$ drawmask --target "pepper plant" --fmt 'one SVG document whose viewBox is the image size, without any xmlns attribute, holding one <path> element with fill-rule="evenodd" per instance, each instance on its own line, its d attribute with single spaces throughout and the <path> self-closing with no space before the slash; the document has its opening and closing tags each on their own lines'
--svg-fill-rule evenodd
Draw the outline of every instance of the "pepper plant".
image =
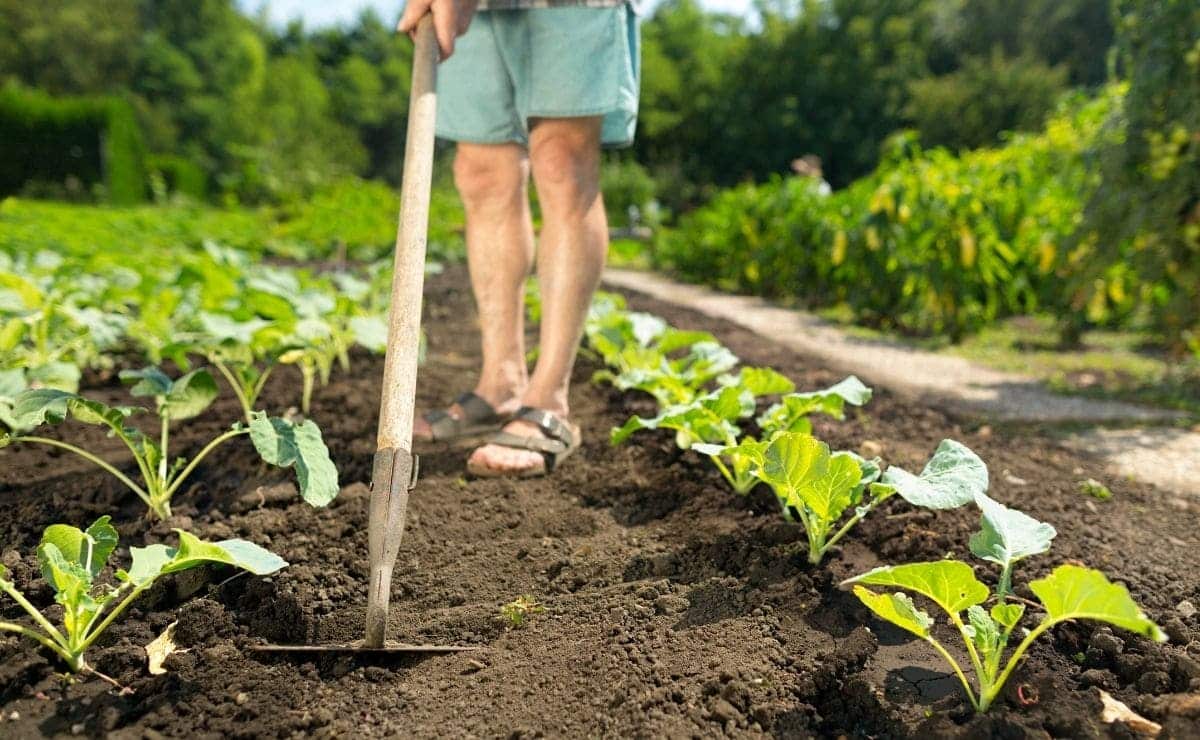
<svg viewBox="0 0 1200 740">
<path fill-rule="evenodd" d="M 118 543 L 118 535 L 108 516 L 102 516 L 84 531 L 64 523 L 46 527 L 37 550 L 42 576 L 55 592 L 55 600 L 62 608 L 61 624 L 57 626 L 28 600 L 8 577 L 7 569 L 0 564 L 0 589 L 17 603 L 33 622 L 33 626 L 0 620 L 0 629 L 32 639 L 58 655 L 72 672 L 92 671 L 85 660 L 85 653 L 133 601 L 163 575 L 191 569 L 209 563 L 230 565 L 261 576 L 273 573 L 288 565 L 283 559 L 253 543 L 238 539 L 208 543 L 178 528 L 179 546 L 174 548 L 160 544 L 130 548 L 131 564 L 129 569 L 115 571 L 115 584 L 101 581 L 100 577 Z"/>
<path fill-rule="evenodd" d="M 138 407 L 112 406 L 74 394 L 50 389 L 31 390 L 19 394 L 13 407 L 13 416 L 22 427 L 31 428 L 47 423 L 58 424 L 70 418 L 88 424 L 104 426 L 129 449 L 140 474 L 140 484 L 94 453 L 77 445 L 52 438 L 19 433 L 0 436 L 0 446 L 22 442 L 42 444 L 70 451 L 109 472 L 147 504 L 153 516 L 164 519 L 171 515 L 170 501 L 200 463 L 220 445 L 239 436 L 249 435 L 262 460 L 272 465 L 295 468 L 302 498 L 313 506 L 326 506 L 338 493 L 337 473 L 317 426 L 310 419 L 299 424 L 253 411 L 248 427 L 238 423 L 208 442 L 190 461 L 183 458 L 169 459 L 170 423 L 197 416 L 211 405 L 217 394 L 216 382 L 208 371 L 200 368 L 173 380 L 156 368 L 121 372 L 122 379 L 134 382 L 131 395 L 153 398 L 159 423 L 157 439 L 125 423 L 132 416 L 146 410 Z"/>
</svg>

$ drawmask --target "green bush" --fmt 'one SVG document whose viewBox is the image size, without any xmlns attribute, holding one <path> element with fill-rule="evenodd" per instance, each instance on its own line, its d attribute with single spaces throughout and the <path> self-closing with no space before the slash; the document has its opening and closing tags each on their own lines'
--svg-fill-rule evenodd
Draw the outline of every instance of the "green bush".
<svg viewBox="0 0 1200 740">
<path fill-rule="evenodd" d="M 52 97 L 40 92 L 9 86 L 0 91 L 0 160 L 5 164 L 0 170 L 0 196 L 20 192 L 30 183 L 65 183 L 74 180 L 86 188 L 102 185 L 106 199 L 115 204 L 130 204 L 145 200 L 146 186 L 142 138 L 132 109 L 124 100 L 113 97 Z"/>
<path fill-rule="evenodd" d="M 604 162 L 601 171 L 601 187 L 610 227 L 624 227 L 633 225 L 630 221 L 631 209 L 636 209 L 641 223 L 654 222 L 658 216 L 654 213 L 656 206 L 657 184 L 648 171 L 634 160 L 621 158 L 611 158 Z"/>
<path fill-rule="evenodd" d="M 162 185 L 168 193 L 184 195 L 198 201 L 203 200 L 207 193 L 207 178 L 203 169 L 194 162 L 186 158 L 172 155 L 156 154 L 147 157 L 147 168 L 152 178 L 156 177 L 161 178 Z"/>
<path fill-rule="evenodd" d="M 878 171 L 831 195 L 823 195 L 812 179 L 778 179 L 763 185 L 744 185 L 721 193 L 711 203 L 681 219 L 678 228 L 662 233 L 655 244 L 654 261 L 691 281 L 711 283 L 725 289 L 796 300 L 811 305 L 847 304 L 860 322 L 912 332 L 946 334 L 955 339 L 999 317 L 1041 309 L 1062 312 L 1076 310 L 1062 286 L 1080 268 L 1080 253 L 1067 250 L 1082 204 L 1097 182 L 1084 157 L 1117 95 L 1114 90 L 1096 100 L 1075 106 L 1053 118 L 1039 135 L 1016 135 L 1005 147 L 976 150 L 957 156 L 944 149 L 923 150 L 911 134 L 892 138 Z M 1114 306 L 1110 321 L 1128 318 L 1136 276 L 1121 260 L 1102 266 L 1098 276 Z"/>
</svg>

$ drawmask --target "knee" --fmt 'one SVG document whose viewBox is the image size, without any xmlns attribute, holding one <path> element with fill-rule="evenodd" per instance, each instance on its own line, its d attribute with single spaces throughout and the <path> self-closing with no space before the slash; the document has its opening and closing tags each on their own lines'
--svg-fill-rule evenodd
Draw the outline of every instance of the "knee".
<svg viewBox="0 0 1200 740">
<path fill-rule="evenodd" d="M 539 201 L 546 207 L 588 208 L 599 194 L 599 151 L 594 142 L 580 140 L 564 135 L 548 137 L 538 142 L 531 153 L 533 175 L 538 188 Z"/>
<path fill-rule="evenodd" d="M 455 158 L 453 166 L 454 181 L 461 198 L 467 206 L 478 205 L 497 202 L 507 204 L 524 195 L 529 165 L 522 159 L 477 156 L 473 154 L 465 154 L 460 151 Z"/>
</svg>

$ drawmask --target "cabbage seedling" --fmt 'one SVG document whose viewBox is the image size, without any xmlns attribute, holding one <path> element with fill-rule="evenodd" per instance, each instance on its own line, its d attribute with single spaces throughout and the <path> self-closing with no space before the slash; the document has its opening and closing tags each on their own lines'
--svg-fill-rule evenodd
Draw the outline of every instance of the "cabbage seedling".
<svg viewBox="0 0 1200 740">
<path fill-rule="evenodd" d="M 130 548 L 131 562 L 129 570 L 116 570 L 115 585 L 97 581 L 118 543 L 118 535 L 108 516 L 102 516 L 85 531 L 65 524 L 56 524 L 46 527 L 37 551 L 42 576 L 55 592 L 55 600 L 63 609 L 61 624 L 57 626 L 28 601 L 8 576 L 7 568 L 0 564 L 0 589 L 14 600 L 32 620 L 33 626 L 0 621 L 0 630 L 15 633 L 33 640 L 57 654 L 73 672 L 91 671 L 85 660 L 86 651 L 139 595 L 163 575 L 190 569 L 209 563 L 231 565 L 261 576 L 273 573 L 288 565 L 285 560 L 255 544 L 239 539 L 208 543 L 178 528 L 179 546 L 174 549 L 161 544 Z"/>
<path fill-rule="evenodd" d="M 846 405 L 863 406 L 872 399 L 873 391 L 852 375 L 834 385 L 822 390 L 805 392 L 789 393 L 758 417 L 757 422 L 762 430 L 765 439 L 782 432 L 796 432 L 811 433 L 812 425 L 809 416 L 815 413 L 822 413 L 839 420 L 843 420 Z"/>
<path fill-rule="evenodd" d="M 298 424 L 253 411 L 248 427 L 238 423 L 209 442 L 189 461 L 181 457 L 169 462 L 170 422 L 194 417 L 206 409 L 217 396 L 216 382 L 206 370 L 195 370 L 173 381 L 156 368 L 122 372 L 122 379 L 137 381 L 130 390 L 135 397 L 153 397 L 160 425 L 157 441 L 125 423 L 128 418 L 145 409 L 121 406 L 114 407 L 67 392 L 48 389 L 31 390 L 19 394 L 11 412 L 24 429 L 47 423 L 59 424 L 69 418 L 88 424 L 104 426 L 130 450 L 142 478 L 141 485 L 92 452 L 67 442 L 51 438 L 21 434 L 0 436 L 0 447 L 10 443 L 25 442 L 54 446 L 72 452 L 109 472 L 146 503 L 153 515 L 164 520 L 171 515 L 170 500 L 200 463 L 222 443 L 247 434 L 264 461 L 272 465 L 295 468 L 302 498 L 313 506 L 326 506 L 338 493 L 337 473 L 317 426 L 308 420 Z"/>
<path fill-rule="evenodd" d="M 688 403 L 671 405 L 663 408 L 657 416 L 648 418 L 633 416 L 621 427 L 614 429 L 611 434 L 611 443 L 615 445 L 623 442 L 636 431 L 646 429 L 668 429 L 676 432 L 676 445 L 682 449 L 689 449 L 692 445 L 700 443 L 728 446 L 735 446 L 740 430 L 736 422 L 751 415 L 755 407 L 754 396 L 747 390 L 732 386 L 727 386 L 699 397 Z"/>
<path fill-rule="evenodd" d="M 976 579 L 971 566 L 953 559 L 878 568 L 844 582 L 867 607 L 878 616 L 927 642 L 947 661 L 964 688 L 971 703 L 978 712 L 987 711 L 1031 644 L 1041 635 L 1059 623 L 1075 619 L 1090 619 L 1105 622 L 1161 642 L 1167 639 L 1160 628 L 1143 614 L 1124 586 L 1110 582 L 1102 572 L 1077 565 L 1061 565 L 1044 578 L 1032 581 L 1029 586 L 1046 612 L 1039 623 L 1025 635 L 1002 668 L 1003 657 L 1010 638 L 1025 612 L 1024 604 L 999 602 L 987 611 L 982 606 L 989 596 L 988 587 Z M 944 611 L 964 642 L 979 689 L 975 692 L 963 669 L 932 632 L 935 620 L 919 608 L 905 592 L 879 593 L 866 586 L 894 587 L 924 596 Z"/>
<path fill-rule="evenodd" d="M 897 494 L 916 506 L 939 509 L 954 508 L 972 501 L 976 493 L 985 492 L 988 486 L 987 471 L 981 460 L 965 446 L 951 440 L 944 440 L 919 476 L 893 466 L 883 474 L 879 460 L 867 460 L 848 452 L 832 453 L 827 445 L 809 434 L 798 432 L 784 432 L 775 436 L 766 447 L 753 474 L 772 487 L 788 519 L 801 521 L 809 543 L 809 563 L 818 564 L 827 552 L 856 524 L 886 500 Z M 839 527 L 842 516 L 853 507 L 853 515 Z"/>
</svg>

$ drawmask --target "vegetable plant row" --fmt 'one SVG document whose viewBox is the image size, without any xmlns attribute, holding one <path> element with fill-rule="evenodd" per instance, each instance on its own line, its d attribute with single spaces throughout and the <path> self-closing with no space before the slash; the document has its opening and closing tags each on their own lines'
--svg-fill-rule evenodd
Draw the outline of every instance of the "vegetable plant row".
<svg viewBox="0 0 1200 740">
<path fill-rule="evenodd" d="M 266 381 L 280 364 L 296 367 L 302 380 L 298 403 L 307 414 L 315 384 L 327 382 L 335 363 L 348 370 L 351 347 L 357 345 L 379 353 L 386 342 L 387 268 L 370 269 L 364 278 L 346 271 L 317 275 L 303 269 L 254 263 L 243 253 L 207 241 L 201 249 L 181 248 L 159 252 L 135 251 L 137 260 L 110 253 L 0 251 L 0 424 L 21 432 L 12 409 L 15 396 L 25 389 L 48 388 L 76 392 L 83 368 L 111 368 L 116 356 L 131 355 L 157 365 L 168 358 L 186 372 L 197 359 L 212 366 L 234 391 L 248 424 Z"/>
<path fill-rule="evenodd" d="M 654 417 L 634 417 L 611 433 L 613 445 L 623 443 L 639 430 L 660 429 L 673 431 L 677 446 L 708 456 L 736 494 L 745 495 L 761 482 L 771 488 L 785 518 L 800 525 L 806 534 L 808 562 L 816 566 L 857 524 L 885 502 L 898 497 L 913 506 L 936 510 L 975 505 L 981 513 L 981 528 L 967 543 L 971 554 L 997 567 L 996 588 L 988 589 L 969 564 L 955 559 L 880 567 L 844 582 L 871 612 L 926 641 L 949 664 L 977 712 L 987 711 L 1033 642 L 1057 624 L 1074 619 L 1098 620 L 1163 642 L 1164 632 L 1143 614 L 1124 586 L 1110 582 L 1103 572 L 1068 563 L 1027 584 L 1040 603 L 1027 602 L 1014 596 L 1014 568 L 1023 559 L 1048 552 L 1057 530 L 989 497 L 989 472 L 984 462 L 964 444 L 944 439 L 919 474 L 847 451 L 836 451 L 814 436 L 810 416 L 818 413 L 842 420 L 847 406 L 864 406 L 873 392 L 853 376 L 821 391 L 798 391 L 789 379 L 768 367 L 738 367 L 738 358 L 707 333 L 678 330 L 654 315 L 628 311 L 621 297 L 603 293 L 594 304 L 586 326 L 587 348 L 607 365 L 593 380 L 650 394 L 659 404 Z M 960 664 L 935 634 L 937 621 L 915 603 L 909 594 L 919 595 L 940 608 L 962 641 L 977 681 L 974 688 Z M 1006 647 L 1015 634 L 1020 640 L 1005 662 Z M 1041 612 L 1031 621 L 1027 605 Z"/>
</svg>

